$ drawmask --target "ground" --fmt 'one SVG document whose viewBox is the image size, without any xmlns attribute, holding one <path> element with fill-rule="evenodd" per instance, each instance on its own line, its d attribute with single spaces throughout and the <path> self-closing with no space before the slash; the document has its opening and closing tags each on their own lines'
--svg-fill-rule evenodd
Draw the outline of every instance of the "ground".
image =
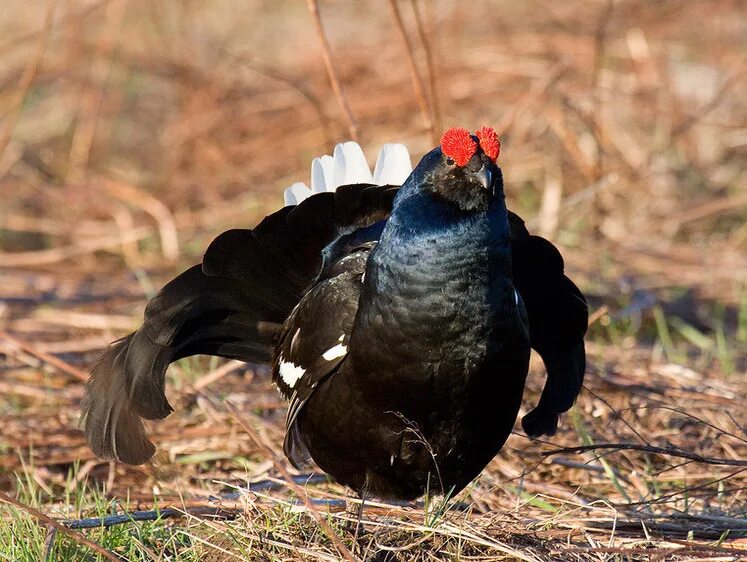
<svg viewBox="0 0 747 562">
<path fill-rule="evenodd" d="M 747 19 L 738 0 L 591 0 L 463 3 L 454 0 L 398 1 L 401 28 L 388 0 L 321 1 L 320 14 L 344 100 L 331 88 L 313 17 L 304 2 L 92 0 L 8 2 L 0 19 L 0 404 L 0 560 L 299 560 L 737 560 L 747 558 L 747 181 Z M 354 497 L 313 470 L 298 474 L 281 455 L 284 404 L 270 383 L 266 367 L 198 357 L 181 361 L 168 372 L 167 392 L 177 412 L 165 421 L 148 426 L 159 448 L 155 461 L 138 468 L 101 462 L 86 448 L 79 426 L 79 404 L 88 370 L 108 343 L 138 326 L 147 297 L 175 274 L 197 261 L 211 239 L 230 226 L 249 227 L 282 204 L 282 189 L 294 181 L 307 181 L 310 159 L 355 134 L 372 160 L 383 141 L 403 141 L 417 160 L 449 125 L 476 129 L 485 123 L 499 129 L 509 206 L 562 250 L 568 272 L 588 297 L 591 312 L 585 389 L 553 439 L 530 441 L 518 426 L 502 451 L 471 486 L 455 498 L 432 497 L 414 506 L 366 505 L 360 527 Z M 523 412 L 535 404 L 543 381 L 542 364 L 533 358 Z"/>
</svg>

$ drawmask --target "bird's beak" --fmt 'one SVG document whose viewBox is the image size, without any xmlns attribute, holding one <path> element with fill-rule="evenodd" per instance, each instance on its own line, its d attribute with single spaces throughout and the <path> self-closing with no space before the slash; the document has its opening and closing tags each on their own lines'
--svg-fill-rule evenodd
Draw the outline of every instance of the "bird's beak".
<svg viewBox="0 0 747 562">
<path fill-rule="evenodd" d="M 494 177 L 493 172 L 491 168 L 487 163 L 483 163 L 482 167 L 473 175 L 477 181 L 483 188 L 487 190 L 492 191 L 492 186 Z"/>
</svg>

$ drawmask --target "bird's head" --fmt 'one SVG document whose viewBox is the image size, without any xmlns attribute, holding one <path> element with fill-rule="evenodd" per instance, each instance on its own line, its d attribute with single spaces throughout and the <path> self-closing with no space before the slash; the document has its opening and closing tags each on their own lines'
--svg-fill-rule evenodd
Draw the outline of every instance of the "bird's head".
<svg viewBox="0 0 747 562">
<path fill-rule="evenodd" d="M 410 178 L 417 187 L 417 191 L 430 193 L 437 198 L 452 204 L 465 212 L 483 211 L 487 209 L 492 199 L 496 197 L 503 197 L 503 183 L 501 171 L 496 162 L 500 149 L 500 143 L 495 130 L 489 127 L 483 127 L 472 134 L 464 128 L 453 128 L 446 131 L 442 136 L 440 145 L 425 155 L 416 167 Z"/>
</svg>

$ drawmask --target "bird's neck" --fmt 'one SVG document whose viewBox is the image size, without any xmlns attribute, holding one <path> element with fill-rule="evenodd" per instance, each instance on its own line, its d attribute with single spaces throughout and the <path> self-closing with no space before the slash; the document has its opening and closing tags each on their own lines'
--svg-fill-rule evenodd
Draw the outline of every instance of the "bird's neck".
<svg viewBox="0 0 747 562">
<path fill-rule="evenodd" d="M 461 212 L 449 205 L 419 193 L 397 203 L 378 244 L 368 261 L 353 338 L 360 339 L 360 346 L 351 341 L 351 348 L 366 349 L 365 341 L 375 341 L 384 348 L 406 348 L 413 341 L 424 342 L 425 348 L 416 353 L 439 353 L 437 347 L 455 338 L 473 338 L 486 341 L 496 314 L 503 307 L 514 302 L 515 297 L 511 280 L 511 255 L 507 214 L 503 198 L 495 199 L 486 212 L 469 214 Z"/>
</svg>

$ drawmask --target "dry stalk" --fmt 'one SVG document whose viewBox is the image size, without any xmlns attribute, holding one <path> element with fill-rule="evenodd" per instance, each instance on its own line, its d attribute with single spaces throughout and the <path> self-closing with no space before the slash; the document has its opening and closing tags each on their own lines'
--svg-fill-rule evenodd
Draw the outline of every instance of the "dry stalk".
<svg viewBox="0 0 747 562">
<path fill-rule="evenodd" d="M 57 0 L 48 0 L 44 22 L 37 48 L 25 67 L 17 88 L 13 96 L 5 117 L 5 122 L 0 132 L 0 157 L 7 147 L 22 110 L 24 102 L 41 66 L 53 29 L 54 17 Z"/>
<path fill-rule="evenodd" d="M 164 203 L 151 194 L 135 186 L 119 181 L 102 178 L 99 180 L 110 194 L 123 201 L 140 208 L 150 215 L 157 222 L 163 256 L 170 262 L 175 262 L 179 256 L 179 246 L 177 229 L 173 214 Z"/>
<path fill-rule="evenodd" d="M 108 3 L 104 17 L 106 21 L 99 36 L 89 74 L 91 84 L 81 95 L 73 138 L 70 148 L 70 155 L 68 166 L 67 181 L 73 183 L 81 181 L 91 156 L 91 151 L 105 93 L 113 65 L 114 50 L 122 23 L 127 7 L 127 0 L 114 0 Z"/>
<path fill-rule="evenodd" d="M 348 127 L 348 131 L 352 140 L 358 141 L 358 128 L 347 98 L 339 79 L 338 74 L 332 56 L 330 45 L 326 36 L 319 11 L 318 0 L 307 0 L 308 6 L 313 18 L 320 43 L 322 49 L 322 53 L 330 82 L 340 107 L 347 121 Z"/>
<path fill-rule="evenodd" d="M 79 10 L 75 12 L 68 12 L 60 19 L 59 24 L 60 28 L 66 27 L 72 22 L 79 22 L 87 19 L 106 5 L 109 0 L 98 0 L 83 7 Z M 46 34 L 46 27 L 44 26 L 40 29 L 34 30 L 19 36 L 11 39 L 4 44 L 0 46 L 0 57 L 4 57 L 7 53 L 23 46 L 38 37 Z"/>
<path fill-rule="evenodd" d="M 291 76 L 287 75 L 268 65 L 253 60 L 250 56 L 234 56 L 238 65 L 260 75 L 264 76 L 272 80 L 285 84 L 297 92 L 311 105 L 318 117 L 320 125 L 324 131 L 328 144 L 334 144 L 335 140 L 332 131 L 330 131 L 330 118 L 325 112 L 323 102 L 301 81 Z"/>
<path fill-rule="evenodd" d="M 680 124 L 673 129 L 670 136 L 670 142 L 674 142 L 676 139 L 685 134 L 694 126 L 701 121 L 711 112 L 718 107 L 728 93 L 737 85 L 741 82 L 747 72 L 747 58 L 742 58 L 735 66 L 720 88 L 711 99 Z"/>
<path fill-rule="evenodd" d="M 201 377 L 195 382 L 193 386 L 195 390 L 199 391 L 219 380 L 228 374 L 242 367 L 246 367 L 246 363 L 236 360 L 231 360 Z"/>
<path fill-rule="evenodd" d="M 88 380 L 88 375 L 84 372 L 60 359 L 42 351 L 40 351 L 30 344 L 22 341 L 4 331 L 0 330 L 0 337 L 8 341 L 13 345 L 25 351 L 47 363 L 72 376 L 79 380 L 84 382 Z"/>
<path fill-rule="evenodd" d="M 570 453 L 580 453 L 599 450 L 607 450 L 620 451 L 631 450 L 669 456 L 686 459 L 700 463 L 722 466 L 747 467 L 747 460 L 736 460 L 703 456 L 698 454 L 672 447 L 665 448 L 649 445 L 643 445 L 627 443 L 597 443 L 599 444 L 570 447 L 563 447 L 541 453 L 546 457 L 559 454 Z"/>
<path fill-rule="evenodd" d="M 539 81 L 509 110 L 495 127 L 499 137 L 505 135 L 513 126 L 516 120 L 529 108 L 538 101 L 545 96 L 555 83 L 559 80 L 569 67 L 567 61 L 560 61 L 548 70 L 545 78 Z"/>
<path fill-rule="evenodd" d="M 122 232 L 115 235 L 104 236 L 85 240 L 72 244 L 55 248 L 22 252 L 6 252 L 0 253 L 0 262 L 7 267 L 35 267 L 58 263 L 76 257 L 115 247 L 131 241 L 142 240 L 154 234 L 154 228 L 143 226 L 127 232 Z"/>
<path fill-rule="evenodd" d="M 425 54 L 426 66 L 428 77 L 434 136 L 433 140 L 434 144 L 438 144 L 439 136 L 443 129 L 443 122 L 438 84 L 437 69 L 433 55 L 432 43 L 423 21 L 420 11 L 418 0 L 411 0 L 411 3 L 418 33 Z"/>
<path fill-rule="evenodd" d="M 398 4 L 398 0 L 389 0 L 389 3 L 394 21 L 400 37 L 407 54 L 408 65 L 410 70 L 411 78 L 414 91 L 419 107 L 424 126 L 430 133 L 433 144 L 438 144 L 438 136 L 434 127 L 434 122 L 432 118 L 432 112 L 429 108 L 422 80 L 419 74 L 415 58 L 415 54 L 401 15 Z"/>
<path fill-rule="evenodd" d="M 599 16 L 594 38 L 594 60 L 591 77 L 593 112 L 593 125 L 591 129 L 596 146 L 595 154 L 594 173 L 593 179 L 597 183 L 604 174 L 604 147 L 601 139 L 602 133 L 600 125 L 603 121 L 602 112 L 603 107 L 600 86 L 600 79 L 604 65 L 607 48 L 606 44 L 609 25 L 613 14 L 614 0 L 606 0 Z M 602 203 L 601 194 L 595 194 L 593 201 L 591 218 L 593 234 L 598 238 L 602 236 L 601 229 L 602 222 L 606 211 Z"/>
</svg>

